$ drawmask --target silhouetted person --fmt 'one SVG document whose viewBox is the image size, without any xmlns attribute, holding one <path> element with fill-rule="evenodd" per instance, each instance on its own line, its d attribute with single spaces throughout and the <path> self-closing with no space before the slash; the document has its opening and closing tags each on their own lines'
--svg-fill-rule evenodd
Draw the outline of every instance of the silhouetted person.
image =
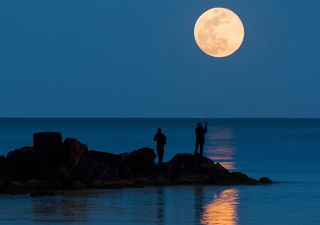
<svg viewBox="0 0 320 225">
<path fill-rule="evenodd" d="M 205 142 L 205 135 L 207 132 L 207 123 L 205 123 L 205 127 L 203 127 L 201 123 L 198 123 L 197 128 L 195 128 L 196 138 L 195 150 L 194 155 L 197 156 L 199 154 L 198 151 L 200 145 L 200 158 L 204 157 L 203 156 L 203 146 Z"/>
<path fill-rule="evenodd" d="M 167 139 L 165 135 L 162 132 L 161 128 L 158 128 L 157 132 L 154 137 L 154 141 L 158 142 L 157 143 L 157 154 L 159 159 L 159 163 L 160 165 L 163 161 L 164 151 L 164 147 L 166 144 L 166 139 Z"/>
</svg>

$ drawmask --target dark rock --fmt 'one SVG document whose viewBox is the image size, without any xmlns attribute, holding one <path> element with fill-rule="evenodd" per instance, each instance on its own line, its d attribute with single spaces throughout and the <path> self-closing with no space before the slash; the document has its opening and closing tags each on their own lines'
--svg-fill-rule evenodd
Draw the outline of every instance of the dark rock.
<svg viewBox="0 0 320 225">
<path fill-rule="evenodd" d="M 30 196 L 33 197 L 49 196 L 52 196 L 56 194 L 56 191 L 55 190 L 45 189 L 38 189 L 36 190 L 31 190 L 30 192 Z"/>
<path fill-rule="evenodd" d="M 96 179 L 108 179 L 106 180 L 115 179 L 121 176 L 120 175 L 122 165 L 121 158 L 119 155 L 105 152 L 91 151 L 90 151 L 88 155 L 88 158 L 93 159 L 98 163 L 97 167 L 94 174 L 93 174 Z"/>
<path fill-rule="evenodd" d="M 216 163 L 214 167 L 217 172 L 219 171 L 225 173 L 229 173 L 229 171 L 219 163 Z"/>
<path fill-rule="evenodd" d="M 232 184 L 236 183 L 236 180 L 232 178 L 228 170 L 227 170 L 219 164 L 215 164 L 213 161 L 208 158 L 204 157 L 200 158 L 195 156 L 191 154 L 178 154 L 171 159 L 168 163 L 168 168 L 171 173 L 171 177 L 174 183 L 199 184 Z"/>
<path fill-rule="evenodd" d="M 44 152 L 48 152 L 57 151 L 61 149 L 62 145 L 62 137 L 61 133 L 57 132 L 42 132 L 40 133 L 34 133 L 33 136 L 33 144 L 34 148 Z"/>
<path fill-rule="evenodd" d="M 6 172 L 7 164 L 7 160 L 5 156 L 0 156 L 0 193 L 2 188 L 5 184 L 6 180 Z"/>
<path fill-rule="evenodd" d="M 83 189 L 88 188 L 88 185 L 80 180 L 75 180 L 72 184 L 72 188 L 75 189 Z"/>
<path fill-rule="evenodd" d="M 191 170 L 200 168 L 199 167 L 199 163 L 201 163 L 191 154 L 177 154 L 168 162 L 169 168 L 170 170 L 183 171 Z"/>
<path fill-rule="evenodd" d="M 78 165 L 81 159 L 86 156 L 87 152 L 88 152 L 87 145 L 83 144 L 77 140 L 73 138 L 66 138 L 62 145 L 61 158 L 59 162 L 59 171 L 63 178 L 68 179 L 72 173 L 73 171 Z"/>
<path fill-rule="evenodd" d="M 40 172 L 41 168 L 40 163 L 41 162 L 40 155 L 34 148 L 30 147 L 25 147 L 9 152 L 7 156 L 6 176 L 10 179 L 22 180 L 35 179 L 39 178 L 40 176 Z"/>
<path fill-rule="evenodd" d="M 3 155 L 1 155 L 0 158 L 0 168 L 2 164 L 3 166 L 4 161 L 5 163 L 6 157 Z"/>
<path fill-rule="evenodd" d="M 218 163 L 216 164 L 210 159 L 206 157 L 202 157 L 201 159 L 191 154 L 185 154 L 187 153 L 183 154 L 178 154 L 173 157 L 168 163 L 168 166 L 170 170 L 187 172 L 187 171 L 204 173 L 205 172 L 212 173 L 216 172 L 217 173 L 229 173 L 229 171 L 223 167 L 223 166 Z"/>
<path fill-rule="evenodd" d="M 258 180 L 260 182 L 258 183 L 265 184 L 271 184 L 272 182 L 272 180 L 266 177 L 263 177 Z"/>
<path fill-rule="evenodd" d="M 113 167 L 119 166 L 119 165 L 121 161 L 121 156 L 119 155 L 106 152 L 103 152 L 92 150 L 88 152 L 87 156 L 92 159 L 100 163 L 107 163 L 111 165 L 109 166 L 115 166 Z"/>
<path fill-rule="evenodd" d="M 239 183 L 237 184 L 243 184 L 254 185 L 258 184 L 258 181 L 249 177 L 245 174 L 238 172 L 232 172 L 231 174 L 234 179 Z"/>
<path fill-rule="evenodd" d="M 93 183 L 93 187 L 98 188 L 122 188 L 135 186 L 135 182 L 131 180 L 125 179 L 116 179 L 112 180 L 95 180 Z"/>
<path fill-rule="evenodd" d="M 78 180 L 84 181 L 85 182 L 89 182 L 93 179 L 97 179 L 98 178 L 97 174 L 99 170 L 98 163 L 97 161 L 87 156 L 83 157 L 82 157 L 77 166 L 73 171 L 72 175 L 73 179 Z"/>
<path fill-rule="evenodd" d="M 7 160 L 5 156 L 0 156 L 0 178 L 4 176 L 6 167 L 7 165 Z"/>
<path fill-rule="evenodd" d="M 79 179 L 87 181 L 94 180 L 108 179 L 112 179 L 118 177 L 121 165 L 121 160 L 120 156 L 115 154 L 103 152 L 95 151 L 89 151 L 83 159 L 79 163 L 77 168 L 76 168 L 74 176 Z"/>
<path fill-rule="evenodd" d="M 149 148 L 142 148 L 135 151 L 128 153 L 121 154 L 119 155 L 121 159 L 121 167 L 122 175 L 126 177 L 127 176 L 137 176 L 146 175 L 151 173 L 153 169 L 155 164 L 155 160 L 156 156 L 153 149 Z"/>
<path fill-rule="evenodd" d="M 17 160 L 19 159 L 24 160 L 29 157 L 30 158 L 32 159 L 32 155 L 35 153 L 35 149 L 32 147 L 25 146 L 27 147 L 23 147 L 10 152 L 7 155 L 7 159 L 10 160 Z"/>
<path fill-rule="evenodd" d="M 154 165 L 154 161 L 156 157 L 156 154 L 155 154 L 153 149 L 145 147 L 128 153 L 124 153 L 119 155 L 121 158 L 121 160 L 131 160 L 131 159 L 135 160 L 137 159 L 143 161 L 148 164 L 153 165 Z"/>
</svg>

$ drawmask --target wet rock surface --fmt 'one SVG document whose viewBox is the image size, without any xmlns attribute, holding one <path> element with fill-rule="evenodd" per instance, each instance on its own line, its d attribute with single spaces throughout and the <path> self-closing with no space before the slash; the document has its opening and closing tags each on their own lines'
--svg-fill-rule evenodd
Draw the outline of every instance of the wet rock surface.
<svg viewBox="0 0 320 225">
<path fill-rule="evenodd" d="M 30 147 L 24 147 L 10 152 L 5 156 L 0 156 L 0 193 L 29 193 L 33 196 L 49 195 L 53 194 L 57 190 L 92 188 L 120 188 L 136 186 L 159 185 L 198 184 L 227 185 L 238 185 L 242 184 L 249 185 L 269 184 L 273 182 L 266 176 L 257 180 L 249 177 L 245 174 L 238 172 L 230 172 L 218 163 L 214 163 L 211 159 L 205 157 L 201 158 L 195 156 L 191 154 L 177 154 L 168 162 L 161 164 L 155 164 L 156 155 L 153 149 L 149 148 L 142 148 L 128 153 L 116 154 L 100 151 L 92 150 L 88 150 L 87 146 L 76 139 L 72 138 L 67 138 L 63 141 L 61 133 L 50 132 L 34 133 L 34 146 Z"/>
</svg>

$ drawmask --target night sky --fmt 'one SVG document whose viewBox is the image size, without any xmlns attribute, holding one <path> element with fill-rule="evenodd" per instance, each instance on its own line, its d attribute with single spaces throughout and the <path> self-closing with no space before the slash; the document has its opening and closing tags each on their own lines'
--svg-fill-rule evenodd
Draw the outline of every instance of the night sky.
<svg viewBox="0 0 320 225">
<path fill-rule="evenodd" d="M 11 0 L 0 2 L 0 100 L 1 104 L 0 117 L 320 117 L 320 62 L 319 58 L 320 46 L 320 1 L 272 0 L 257 1 L 245 0 L 166 0 L 159 1 L 145 0 L 134 1 L 130 0 Z M 215 7 L 226 7 L 237 13 L 244 23 L 246 35 L 242 48 L 230 57 L 221 59 L 209 57 L 200 50 L 195 43 L 193 35 L 194 24 L 199 16 L 208 9 Z"/>
</svg>

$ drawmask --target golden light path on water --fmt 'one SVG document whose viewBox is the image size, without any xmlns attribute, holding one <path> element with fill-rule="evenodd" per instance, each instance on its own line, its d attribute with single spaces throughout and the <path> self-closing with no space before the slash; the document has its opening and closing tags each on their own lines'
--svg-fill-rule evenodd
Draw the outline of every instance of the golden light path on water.
<svg viewBox="0 0 320 225">
<path fill-rule="evenodd" d="M 234 170 L 236 169 L 235 160 L 235 156 L 236 148 L 234 145 L 234 137 L 233 132 L 231 129 L 227 128 L 212 128 L 207 135 L 206 155 L 211 159 L 216 162 L 220 162 L 223 166 L 229 170 Z"/>
<path fill-rule="evenodd" d="M 221 193 L 216 197 L 215 197 L 213 201 L 204 207 L 204 211 L 201 218 L 201 224 L 206 225 L 237 225 L 238 223 L 238 215 L 239 195 L 239 191 L 236 189 L 227 189 Z"/>
</svg>

